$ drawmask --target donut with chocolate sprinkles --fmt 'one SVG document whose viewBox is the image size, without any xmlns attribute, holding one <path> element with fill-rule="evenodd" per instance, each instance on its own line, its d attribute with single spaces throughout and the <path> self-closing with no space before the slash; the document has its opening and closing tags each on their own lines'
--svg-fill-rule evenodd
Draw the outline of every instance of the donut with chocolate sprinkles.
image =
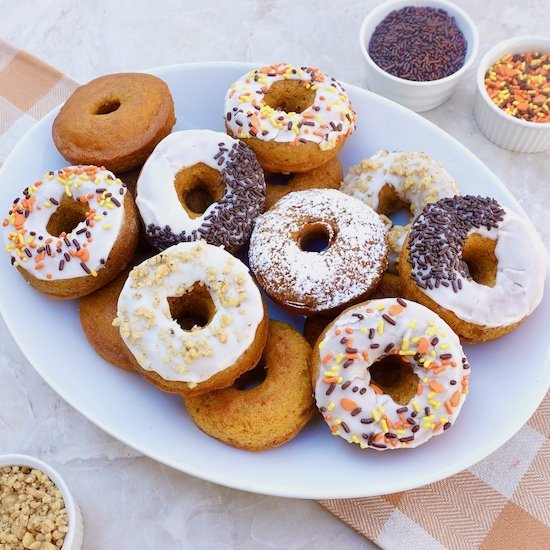
<svg viewBox="0 0 550 550">
<path fill-rule="evenodd" d="M 145 164 L 138 179 L 136 203 L 144 223 L 147 237 L 154 248 L 160 251 L 181 242 L 189 242 L 201 239 L 211 244 L 224 247 L 231 252 L 237 251 L 249 238 L 255 218 L 263 211 L 265 200 L 265 182 L 263 173 L 253 152 L 247 146 L 223 133 L 206 130 L 189 130 L 172 133 L 159 143 Z"/>
<path fill-rule="evenodd" d="M 455 196 L 427 205 L 420 216 L 414 221 L 401 253 L 400 266 L 400 279 L 406 297 L 424 304 L 442 317 L 464 341 L 474 343 L 496 339 L 514 329 L 533 312 L 542 299 L 546 274 L 545 250 L 540 238 L 529 222 L 512 211 L 500 205 L 495 199 L 477 196 Z"/>
</svg>

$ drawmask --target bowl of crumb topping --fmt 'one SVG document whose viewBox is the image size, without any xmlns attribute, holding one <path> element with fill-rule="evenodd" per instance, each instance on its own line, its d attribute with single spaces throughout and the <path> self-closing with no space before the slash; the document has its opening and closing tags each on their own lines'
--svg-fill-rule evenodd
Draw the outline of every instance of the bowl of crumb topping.
<svg viewBox="0 0 550 550">
<path fill-rule="evenodd" d="M 19 454 L 0 455 L 0 549 L 5 550 L 78 550 L 82 547 L 83 528 L 81 512 L 66 484 L 57 471 L 45 463 L 33 457 Z"/>
<path fill-rule="evenodd" d="M 477 74 L 477 90 L 474 113 L 478 126 L 485 136 L 498 146 L 517 152 L 528 153 L 542 152 L 550 149 L 550 37 L 532 35 L 516 37 L 505 40 L 492 47 L 480 61 Z"/>
<path fill-rule="evenodd" d="M 435 108 L 448 99 L 467 70 L 472 66 L 478 51 L 479 38 L 475 23 L 465 11 L 447 0 L 391 0 L 381 4 L 369 12 L 362 23 L 359 35 L 360 45 L 365 61 L 368 88 L 419 113 Z"/>
</svg>

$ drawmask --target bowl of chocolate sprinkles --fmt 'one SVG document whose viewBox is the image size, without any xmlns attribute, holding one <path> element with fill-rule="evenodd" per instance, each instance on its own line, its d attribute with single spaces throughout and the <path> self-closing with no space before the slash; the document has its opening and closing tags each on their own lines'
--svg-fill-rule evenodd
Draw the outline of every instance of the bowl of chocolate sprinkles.
<svg viewBox="0 0 550 550">
<path fill-rule="evenodd" d="M 486 137 L 498 146 L 521 153 L 534 153 L 550 150 L 550 37 L 533 35 L 510 38 L 495 45 L 484 55 L 479 64 L 477 74 L 477 87 L 474 114 L 479 128 Z"/>
<path fill-rule="evenodd" d="M 390 0 L 373 9 L 364 19 L 360 31 L 360 46 L 366 61 L 367 86 L 373 91 L 418 112 L 434 109 L 448 99 L 464 74 L 473 63 L 477 55 L 479 39 L 477 29 L 472 19 L 461 9 L 446 0 L 425 0 L 414 4 L 409 0 Z"/>
</svg>

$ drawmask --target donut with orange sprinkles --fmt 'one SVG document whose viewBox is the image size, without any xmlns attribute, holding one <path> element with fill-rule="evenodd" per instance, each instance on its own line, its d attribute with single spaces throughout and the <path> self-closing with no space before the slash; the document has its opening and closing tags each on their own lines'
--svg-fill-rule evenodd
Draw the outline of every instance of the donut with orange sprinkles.
<svg viewBox="0 0 550 550">
<path fill-rule="evenodd" d="M 56 299 L 72 299 L 86 295 L 108 283 L 120 273 L 131 259 L 138 241 L 139 229 L 139 218 L 133 199 L 120 179 L 106 169 L 94 166 L 70 166 L 60 170 L 47 172 L 42 178 L 26 188 L 13 202 L 3 223 L 3 234 L 5 249 L 11 258 L 11 262 L 31 285 L 44 294 Z"/>
<path fill-rule="evenodd" d="M 380 451 L 415 447 L 448 430 L 456 421 L 467 395 L 470 367 L 461 347 L 458 337 L 442 319 L 422 305 L 399 298 L 387 298 L 363 303 L 346 310 L 327 327 L 315 346 L 312 357 L 312 374 L 316 403 L 333 435 L 342 437 L 350 443 Z"/>
<path fill-rule="evenodd" d="M 355 114 L 345 89 L 338 81 L 324 74 L 318 68 L 296 67 L 286 63 L 263 67 L 248 72 L 231 85 L 225 97 L 225 123 L 227 131 L 230 135 L 243 141 L 254 151 L 263 170 L 277 173 L 305 172 L 312 170 L 334 158 L 355 129 Z"/>
</svg>

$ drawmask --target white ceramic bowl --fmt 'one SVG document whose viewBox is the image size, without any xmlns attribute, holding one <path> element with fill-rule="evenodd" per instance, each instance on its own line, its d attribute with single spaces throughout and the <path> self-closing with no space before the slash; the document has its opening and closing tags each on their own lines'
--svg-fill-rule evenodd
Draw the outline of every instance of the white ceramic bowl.
<svg viewBox="0 0 550 550">
<path fill-rule="evenodd" d="M 497 44 L 486 53 L 480 62 L 477 73 L 477 91 L 474 112 L 477 123 L 481 131 L 486 137 L 499 146 L 513 151 L 527 153 L 541 152 L 550 148 L 550 123 L 539 123 L 522 120 L 505 113 L 491 101 L 485 87 L 484 80 L 487 69 L 496 61 L 508 53 L 514 54 L 535 51 L 550 52 L 550 37 L 536 36 L 523 36 L 509 39 Z"/>
<path fill-rule="evenodd" d="M 359 35 L 360 46 L 366 62 L 367 82 L 368 88 L 373 91 L 418 112 L 426 111 L 437 107 L 449 98 L 458 83 L 476 58 L 479 44 L 478 32 L 474 22 L 462 9 L 445 0 L 391 0 L 381 4 L 369 12 L 362 23 Z M 467 50 L 463 66 L 457 71 L 449 76 L 437 80 L 421 82 L 406 80 L 392 75 L 384 71 L 373 61 L 368 52 L 369 41 L 377 26 L 391 11 L 408 6 L 440 8 L 446 11 L 450 16 L 454 17 L 457 25 L 462 32 L 467 42 Z"/>
<path fill-rule="evenodd" d="M 26 466 L 44 472 L 58 488 L 61 492 L 63 496 L 68 518 L 68 530 L 61 550 L 80 550 L 82 545 L 83 533 L 83 525 L 81 512 L 77 504 L 60 474 L 50 466 L 42 461 L 31 456 L 20 454 L 8 454 L 6 455 L 0 455 L 0 468 L 8 466 Z"/>
</svg>

